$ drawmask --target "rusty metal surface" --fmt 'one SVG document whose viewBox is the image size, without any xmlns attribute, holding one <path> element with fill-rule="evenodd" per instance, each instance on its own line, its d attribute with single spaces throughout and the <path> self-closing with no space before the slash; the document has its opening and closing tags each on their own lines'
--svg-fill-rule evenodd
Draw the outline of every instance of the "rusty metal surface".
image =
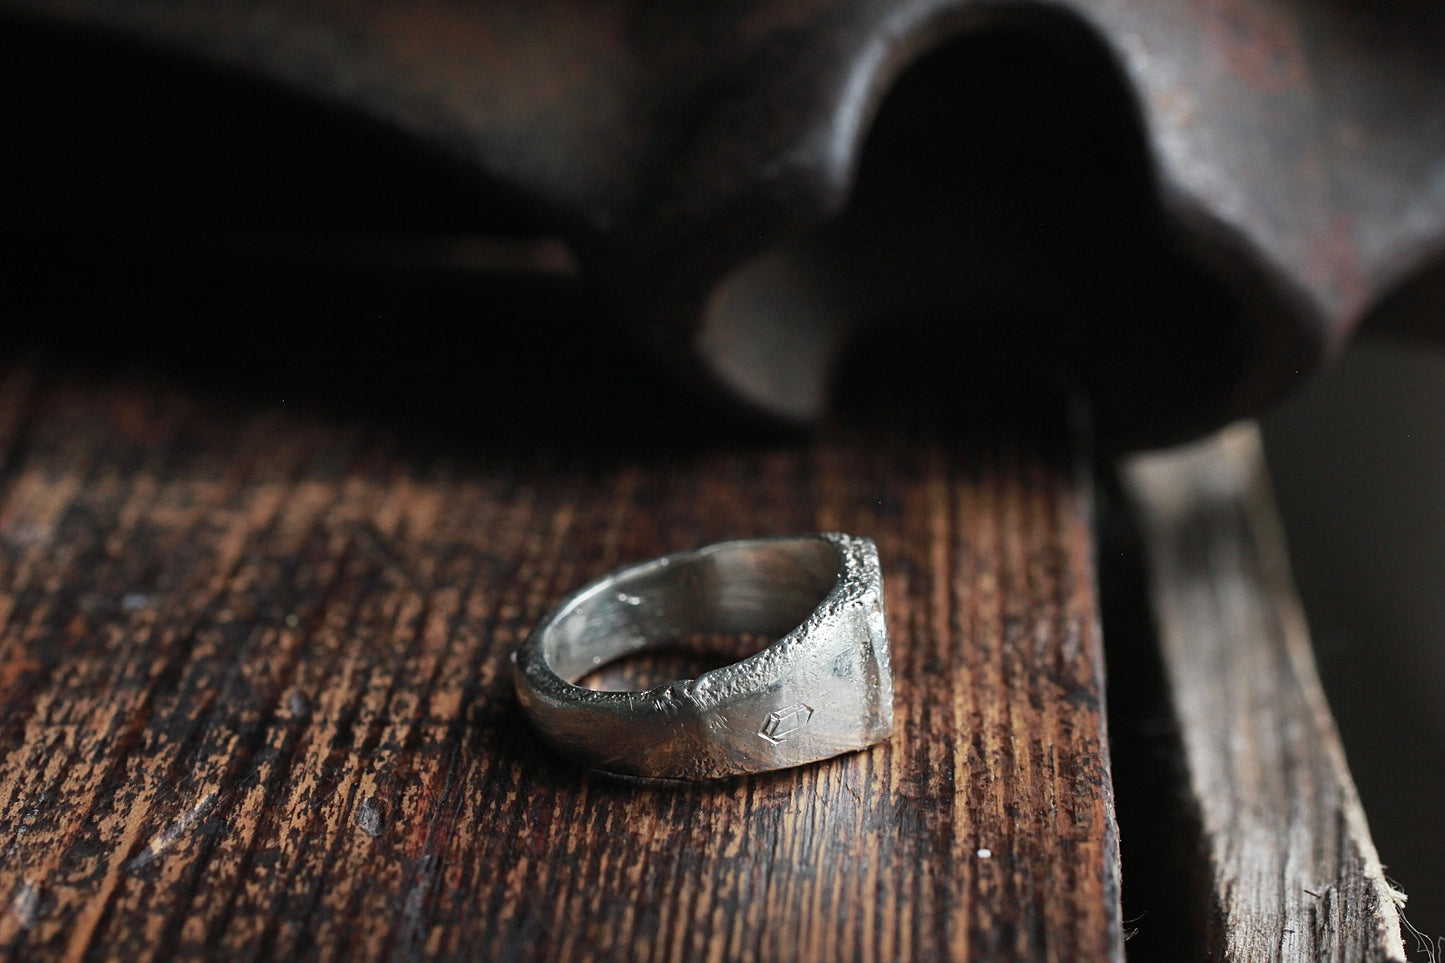
<svg viewBox="0 0 1445 963">
<path fill-rule="evenodd" d="M 811 421 L 828 406 L 831 376 L 856 344 L 957 354 L 962 376 L 1020 363 L 1057 370 L 1093 394 L 1100 431 L 1122 445 L 1182 436 L 1256 409 L 1317 369 L 1381 303 L 1405 317 L 1438 285 L 1445 223 L 1445 7 L 1423 0 L 1383 5 L 1354 0 L 887 0 L 740 2 L 692 6 L 634 0 L 274 2 L 270 0 L 0 0 L 9 22 L 70 25 L 257 78 L 366 117 L 449 156 L 481 181 L 520 199 L 539 227 L 568 238 L 584 270 L 628 328 L 682 375 L 734 402 L 784 420 Z"/>
</svg>

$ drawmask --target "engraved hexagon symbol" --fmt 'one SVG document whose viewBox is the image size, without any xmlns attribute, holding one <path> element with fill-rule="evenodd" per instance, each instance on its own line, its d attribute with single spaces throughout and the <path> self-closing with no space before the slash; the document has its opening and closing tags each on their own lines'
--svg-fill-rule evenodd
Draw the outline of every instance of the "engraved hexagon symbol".
<svg viewBox="0 0 1445 963">
<path fill-rule="evenodd" d="M 812 707 L 802 703 L 796 703 L 771 713 L 759 732 L 760 736 L 776 744 L 780 743 L 790 735 L 806 726 L 814 711 Z"/>
</svg>

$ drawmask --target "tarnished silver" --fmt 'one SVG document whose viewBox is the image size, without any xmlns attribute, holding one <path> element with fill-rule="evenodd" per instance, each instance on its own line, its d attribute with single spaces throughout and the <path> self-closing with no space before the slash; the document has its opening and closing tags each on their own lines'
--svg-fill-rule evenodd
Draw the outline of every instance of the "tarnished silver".
<svg viewBox="0 0 1445 963">
<path fill-rule="evenodd" d="M 885 741 L 893 731 L 892 681 L 882 579 L 874 542 L 834 532 L 804 536 L 728 541 L 656 559 L 611 574 L 572 595 L 541 623 L 514 656 L 516 688 L 524 710 L 544 738 L 557 749 L 597 769 L 638 776 L 694 780 L 796 767 Z M 779 638 L 760 652 L 730 665 L 644 691 L 596 691 L 573 684 L 603 664 L 694 634 L 748 632 Z"/>
</svg>

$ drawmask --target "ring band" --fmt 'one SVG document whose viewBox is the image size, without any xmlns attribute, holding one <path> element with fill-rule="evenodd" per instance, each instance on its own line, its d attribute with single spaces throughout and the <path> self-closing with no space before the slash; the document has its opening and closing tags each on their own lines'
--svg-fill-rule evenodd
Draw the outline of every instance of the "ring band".
<svg viewBox="0 0 1445 963">
<path fill-rule="evenodd" d="M 865 748 L 888 738 L 893 730 L 892 682 L 883 589 L 876 547 L 870 539 L 834 533 L 731 541 L 667 556 L 614 572 L 574 594 L 547 617 L 514 655 L 518 699 L 535 727 L 553 747 L 598 770 L 648 777 L 696 780 L 788 768 Z M 596 691 L 573 684 L 606 662 L 666 645 L 688 634 L 761 632 L 779 640 L 739 662 L 644 691 Z"/>
</svg>

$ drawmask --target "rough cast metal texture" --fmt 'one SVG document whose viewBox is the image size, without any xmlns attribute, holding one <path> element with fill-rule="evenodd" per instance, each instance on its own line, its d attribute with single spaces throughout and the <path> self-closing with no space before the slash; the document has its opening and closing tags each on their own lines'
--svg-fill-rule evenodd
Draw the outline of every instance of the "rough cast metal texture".
<svg viewBox="0 0 1445 963">
<path fill-rule="evenodd" d="M 810 420 L 829 402 L 829 374 L 860 329 L 907 319 L 933 329 L 965 329 L 983 355 L 1063 367 L 1090 389 L 1103 436 L 1123 442 L 1195 432 L 1255 409 L 1316 369 L 1367 314 L 1407 327 L 1445 283 L 1445 7 L 1425 0 L 1380 4 L 1294 0 L 766 0 L 688 6 L 629 0 L 275 2 L 269 0 L 0 0 L 13 22 L 79 26 L 264 80 L 357 115 L 460 162 L 487 186 L 531 206 L 537 229 L 562 233 L 622 319 L 670 364 L 734 402 L 782 419 Z"/>
<path fill-rule="evenodd" d="M 520 702 L 539 731 L 556 749 L 599 769 L 632 775 L 694 780 L 789 768 L 871 746 L 893 734 L 893 692 L 881 575 L 876 547 L 870 539 L 826 532 L 818 537 L 837 550 L 837 583 L 802 624 L 756 655 L 689 680 L 681 680 L 639 692 L 593 691 L 559 677 L 547 660 L 547 635 L 589 598 L 623 596 L 615 605 L 646 609 L 658 603 L 654 597 L 626 595 L 632 581 L 682 569 L 691 562 L 720 554 L 740 555 L 795 546 L 813 538 L 731 541 L 667 557 L 612 574 L 578 593 L 545 619 L 516 655 L 516 682 Z M 632 639 L 620 631 L 614 639 L 586 641 L 596 645 L 595 665 L 659 639 Z"/>
</svg>

